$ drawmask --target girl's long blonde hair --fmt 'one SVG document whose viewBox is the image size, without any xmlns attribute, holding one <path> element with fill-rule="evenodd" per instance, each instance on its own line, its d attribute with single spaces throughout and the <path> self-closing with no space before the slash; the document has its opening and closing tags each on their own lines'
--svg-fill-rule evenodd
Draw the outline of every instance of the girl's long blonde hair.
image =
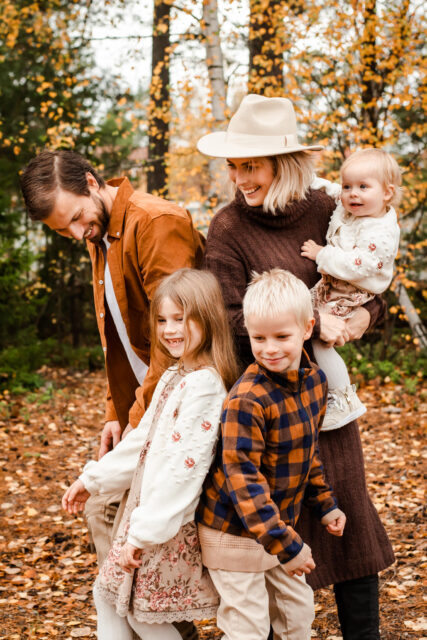
<svg viewBox="0 0 427 640">
<path fill-rule="evenodd" d="M 151 340 L 151 365 L 155 370 L 165 367 L 165 357 L 169 365 L 175 361 L 159 341 L 157 331 L 157 322 L 161 302 L 165 298 L 170 298 L 175 305 L 183 310 L 186 335 L 183 358 L 190 358 L 196 360 L 203 360 L 212 365 L 219 373 L 227 390 L 233 386 L 239 375 L 232 336 L 222 295 L 218 281 L 212 273 L 188 268 L 183 268 L 164 278 L 156 290 L 151 303 L 150 316 Z M 190 351 L 188 336 L 188 324 L 190 320 L 196 323 L 201 330 L 202 338 L 200 344 Z"/>
</svg>

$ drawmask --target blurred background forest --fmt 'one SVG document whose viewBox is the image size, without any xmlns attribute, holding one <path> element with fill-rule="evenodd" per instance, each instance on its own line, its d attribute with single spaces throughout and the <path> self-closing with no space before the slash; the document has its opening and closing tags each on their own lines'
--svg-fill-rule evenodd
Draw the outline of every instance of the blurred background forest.
<svg viewBox="0 0 427 640">
<path fill-rule="evenodd" d="M 342 348 L 356 381 L 376 379 L 401 383 L 409 394 L 418 392 L 425 368 L 426 333 L 421 321 L 427 305 L 425 252 L 426 226 L 423 215 L 426 199 L 425 111 L 427 102 L 425 67 L 425 12 L 419 0 L 316 0 L 72 0 L 3 0 L 0 9 L 0 401 L 6 404 L 9 394 L 43 386 L 43 366 L 61 366 L 90 369 L 104 365 L 93 312 L 90 262 L 84 244 L 65 239 L 26 219 L 18 184 L 19 172 L 41 148 L 72 148 L 86 156 L 106 178 L 126 174 L 136 186 L 186 205 L 198 226 L 206 233 L 210 218 L 226 197 L 224 163 L 201 157 L 194 144 L 204 132 L 224 127 L 246 92 L 289 97 L 295 104 L 302 139 L 323 143 L 326 149 L 318 158 L 318 175 L 336 180 L 342 160 L 357 147 L 378 146 L 393 152 L 403 171 L 404 197 L 399 211 L 402 235 L 395 278 L 387 296 L 389 315 L 384 326 L 358 342 Z"/>
</svg>

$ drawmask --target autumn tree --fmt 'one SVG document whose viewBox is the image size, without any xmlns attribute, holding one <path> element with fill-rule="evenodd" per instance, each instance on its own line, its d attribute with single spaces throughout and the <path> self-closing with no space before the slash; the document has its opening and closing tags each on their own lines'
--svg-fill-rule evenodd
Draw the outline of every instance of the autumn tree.
<svg viewBox="0 0 427 640">
<path fill-rule="evenodd" d="M 43 147 L 74 147 L 88 155 L 95 146 L 95 132 L 92 119 L 100 88 L 98 78 L 91 78 L 90 71 L 92 65 L 86 42 L 82 41 L 80 26 L 87 6 L 87 2 L 76 2 L 71 6 L 62 0 L 52 0 L 30 3 L 24 0 L 5 0 L 0 7 L 0 168 L 2 175 L 2 188 L 0 204 L 0 285 L 5 296 L 1 303 L 8 306 L 9 313 L 0 315 L 0 335 L 4 338 L 0 347 L 10 345 L 16 337 L 21 343 L 37 337 L 37 329 L 56 332 L 62 337 L 70 333 L 74 319 L 63 299 L 68 296 L 69 304 L 80 305 L 81 322 L 74 331 L 74 342 L 78 342 L 76 330 L 86 322 L 85 302 L 90 300 L 90 271 L 84 260 L 84 247 L 64 247 L 63 268 L 57 269 L 55 264 L 65 239 L 39 229 L 34 233 L 23 215 L 22 204 L 18 194 L 18 175 L 23 166 Z M 53 305 L 56 311 L 47 314 L 48 307 Z M 9 265 L 14 265 L 13 273 Z"/>
<path fill-rule="evenodd" d="M 152 54 L 152 71 L 150 87 L 150 98 L 148 108 L 148 120 L 149 154 L 147 166 L 147 187 L 149 192 L 156 192 L 167 196 L 167 157 L 169 149 L 169 136 L 171 103 L 170 92 L 170 34 L 171 0 L 154 0 L 153 19 Z"/>
</svg>

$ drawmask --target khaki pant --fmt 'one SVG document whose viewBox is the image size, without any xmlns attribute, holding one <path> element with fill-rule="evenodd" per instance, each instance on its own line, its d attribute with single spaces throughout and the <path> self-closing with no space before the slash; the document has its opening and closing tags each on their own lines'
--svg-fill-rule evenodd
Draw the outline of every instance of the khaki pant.
<svg viewBox="0 0 427 640">
<path fill-rule="evenodd" d="M 279 565 L 263 572 L 254 573 L 209 569 L 209 573 L 221 599 L 217 615 L 217 625 L 224 634 L 221 640 L 268 640 L 270 622 L 274 632 L 274 640 L 309 640 L 311 635 L 311 626 L 314 619 L 314 601 L 312 589 L 306 584 L 305 575 L 290 577 L 280 564 Z"/>
<path fill-rule="evenodd" d="M 98 567 L 102 565 L 111 547 L 123 514 L 126 504 L 128 492 L 106 496 L 98 494 L 94 494 L 90 496 L 86 503 L 85 511 L 88 527 L 97 555 Z M 192 622 L 181 621 L 174 624 L 184 640 L 198 640 L 199 637 L 197 629 Z M 135 633 L 133 638 L 137 639 L 138 637 Z"/>
</svg>

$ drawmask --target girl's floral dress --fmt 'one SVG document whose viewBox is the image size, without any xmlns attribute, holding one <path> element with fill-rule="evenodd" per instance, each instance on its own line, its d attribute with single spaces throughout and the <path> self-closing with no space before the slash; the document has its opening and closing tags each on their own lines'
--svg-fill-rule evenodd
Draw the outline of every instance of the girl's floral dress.
<svg viewBox="0 0 427 640">
<path fill-rule="evenodd" d="M 114 542 L 97 578 L 96 586 L 101 595 L 116 608 L 118 615 L 125 616 L 130 612 L 137 620 L 152 623 L 170 622 L 208 618 L 216 615 L 219 598 L 207 571 L 203 566 L 201 560 L 201 553 L 196 524 L 192 521 L 184 524 L 173 538 L 162 544 L 152 545 L 143 548 L 141 553 L 142 565 L 130 573 L 125 572 L 118 563 L 122 547 L 126 541 L 130 525 L 130 516 L 139 503 L 141 485 L 147 453 L 149 449 L 155 428 L 167 399 L 177 384 L 182 384 L 182 376 L 177 370 L 166 384 L 159 398 L 147 441 L 141 452 L 132 482 L 126 507 Z"/>
</svg>

